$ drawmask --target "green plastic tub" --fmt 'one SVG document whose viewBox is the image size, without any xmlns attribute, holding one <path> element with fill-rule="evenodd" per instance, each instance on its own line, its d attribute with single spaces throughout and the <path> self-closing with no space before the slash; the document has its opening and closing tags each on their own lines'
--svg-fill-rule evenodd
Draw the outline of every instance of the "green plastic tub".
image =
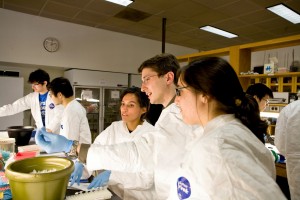
<svg viewBox="0 0 300 200">
<path fill-rule="evenodd" d="M 9 179 L 9 183 L 12 193 L 13 200 L 61 200 L 65 199 L 66 190 L 67 188 L 70 175 L 74 169 L 74 165 L 72 161 L 65 158 L 49 156 L 39 157 L 29 158 L 21 160 L 16 161 L 8 165 L 5 172 L 6 177 Z M 37 173 L 33 174 L 34 170 L 35 171 L 44 173 Z M 47 171 L 46 173 L 42 171 Z"/>
</svg>

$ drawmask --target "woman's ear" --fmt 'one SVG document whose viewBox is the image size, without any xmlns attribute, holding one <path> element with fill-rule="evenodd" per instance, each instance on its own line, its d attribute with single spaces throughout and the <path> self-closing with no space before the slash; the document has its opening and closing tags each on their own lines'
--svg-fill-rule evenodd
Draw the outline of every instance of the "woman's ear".
<svg viewBox="0 0 300 200">
<path fill-rule="evenodd" d="M 200 98 L 201 102 L 207 104 L 209 100 L 209 96 L 202 94 L 200 94 Z"/>
<path fill-rule="evenodd" d="M 142 110 L 142 114 L 143 114 L 147 112 L 147 108 L 146 107 L 142 107 L 141 110 Z"/>
</svg>

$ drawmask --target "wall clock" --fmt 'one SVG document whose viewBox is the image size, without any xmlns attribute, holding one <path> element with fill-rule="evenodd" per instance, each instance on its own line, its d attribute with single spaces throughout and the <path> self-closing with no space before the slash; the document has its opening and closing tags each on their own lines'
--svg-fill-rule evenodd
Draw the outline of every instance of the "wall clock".
<svg viewBox="0 0 300 200">
<path fill-rule="evenodd" d="M 57 39 L 53 37 L 49 37 L 45 39 L 43 43 L 44 48 L 49 52 L 56 52 L 59 48 L 59 43 L 58 39 Z"/>
</svg>

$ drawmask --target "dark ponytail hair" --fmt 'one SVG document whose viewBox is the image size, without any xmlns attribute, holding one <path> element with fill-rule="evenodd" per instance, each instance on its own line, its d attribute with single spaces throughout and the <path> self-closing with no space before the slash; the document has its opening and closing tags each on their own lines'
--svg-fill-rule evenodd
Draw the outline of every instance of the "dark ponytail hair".
<svg viewBox="0 0 300 200">
<path fill-rule="evenodd" d="M 240 119 L 243 124 L 248 127 L 261 142 L 265 143 L 264 138 L 264 132 L 265 134 L 268 126 L 268 125 L 266 121 L 261 120 L 259 113 L 259 107 L 257 102 L 251 95 L 247 94 L 246 93 L 243 99 L 242 97 L 240 104 L 239 103 L 240 99 L 236 99 L 236 106 L 235 113 L 234 113 L 236 118 Z"/>
<path fill-rule="evenodd" d="M 245 94 L 237 76 L 237 75 L 231 65 L 223 59 L 218 57 L 204 57 L 193 61 L 178 71 L 178 75 L 187 85 L 195 90 L 195 92 L 210 96 L 218 102 L 218 109 L 223 112 L 229 114 L 234 114 L 236 118 L 240 119 L 242 123 L 250 129 L 257 137 L 260 140 L 264 143 L 264 134 L 267 128 L 267 123 L 261 120 L 259 113 L 259 108 L 255 99 L 249 95 Z"/>
</svg>

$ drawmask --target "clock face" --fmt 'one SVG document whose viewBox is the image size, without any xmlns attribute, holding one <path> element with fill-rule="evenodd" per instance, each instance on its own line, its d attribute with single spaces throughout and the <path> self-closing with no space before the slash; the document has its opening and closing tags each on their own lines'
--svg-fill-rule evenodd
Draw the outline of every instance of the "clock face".
<svg viewBox="0 0 300 200">
<path fill-rule="evenodd" d="M 50 37 L 49 37 L 45 39 L 43 44 L 45 49 L 50 52 L 54 52 L 58 50 L 59 48 L 59 42 L 56 38 Z"/>
</svg>

